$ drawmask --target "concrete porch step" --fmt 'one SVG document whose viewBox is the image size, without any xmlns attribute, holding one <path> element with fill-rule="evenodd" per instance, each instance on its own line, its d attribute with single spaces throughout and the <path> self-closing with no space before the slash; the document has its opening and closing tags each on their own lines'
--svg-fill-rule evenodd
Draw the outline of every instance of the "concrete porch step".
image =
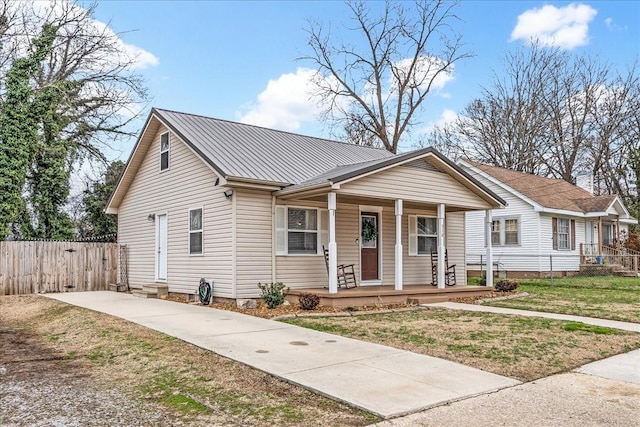
<svg viewBox="0 0 640 427">
<path fill-rule="evenodd" d="M 169 296 L 168 295 L 168 285 L 164 284 L 146 284 L 148 285 L 143 285 L 142 290 L 142 291 L 155 294 L 156 299 L 157 298 L 161 298 Z"/>
<path fill-rule="evenodd" d="M 132 290 L 132 295 L 141 298 L 158 298 L 156 292 L 151 292 L 138 289 Z"/>
</svg>

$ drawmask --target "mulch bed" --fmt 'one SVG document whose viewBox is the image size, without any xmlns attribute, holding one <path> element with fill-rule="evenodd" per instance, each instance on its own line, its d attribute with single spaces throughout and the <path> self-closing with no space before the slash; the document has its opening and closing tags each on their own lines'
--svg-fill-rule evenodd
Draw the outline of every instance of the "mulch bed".
<svg viewBox="0 0 640 427">
<path fill-rule="evenodd" d="M 313 310 L 302 310 L 298 304 L 294 303 L 279 306 L 273 309 L 269 309 L 263 301 L 256 299 L 258 306 L 254 309 L 248 309 L 238 308 L 234 302 L 214 302 L 207 307 L 224 310 L 233 311 L 262 318 L 270 319 L 278 317 L 297 315 L 295 316 L 302 316 L 312 314 L 325 314 L 364 313 L 412 308 L 417 306 L 413 304 L 403 304 L 372 306 L 348 307 L 338 307 L 318 306 Z M 518 292 L 492 292 L 491 294 L 474 297 L 459 298 L 451 301 L 456 302 L 472 304 L 479 300 L 484 300 L 518 294 Z M 171 294 L 167 299 L 172 301 L 186 303 L 185 298 L 175 294 Z"/>
</svg>

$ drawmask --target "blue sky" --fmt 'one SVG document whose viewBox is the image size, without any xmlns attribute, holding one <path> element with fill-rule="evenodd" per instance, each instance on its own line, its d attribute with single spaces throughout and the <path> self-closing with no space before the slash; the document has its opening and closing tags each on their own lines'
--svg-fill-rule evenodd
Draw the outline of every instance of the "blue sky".
<svg viewBox="0 0 640 427">
<path fill-rule="evenodd" d="M 312 64 L 295 59 L 308 53 L 305 29 L 310 18 L 332 25 L 333 31 L 340 31 L 342 25 L 348 22 L 348 9 L 342 1 L 236 1 L 99 1 L 95 17 L 121 34 L 123 41 L 144 51 L 138 71 L 147 79 L 153 106 L 277 128 L 303 134 L 328 137 L 330 132 L 315 115 L 317 109 L 304 92 L 305 69 Z M 569 52 L 594 55 L 622 70 L 640 56 L 640 1 L 541 2 L 537 1 L 468 1 L 462 1 L 456 12 L 462 20 L 455 24 L 468 48 L 476 56 L 457 64 L 453 80 L 430 96 L 421 112 L 420 130 L 451 117 L 479 94 L 481 87 L 489 85 L 493 70 L 500 71 L 505 52 L 522 44 L 530 37 L 544 37 Z M 127 159 L 133 144 L 133 140 L 117 148 L 112 157 Z M 410 149 L 414 140 L 407 140 L 401 146 L 402 151 Z M 371 8 L 380 9 L 384 3 L 372 1 Z"/>
</svg>

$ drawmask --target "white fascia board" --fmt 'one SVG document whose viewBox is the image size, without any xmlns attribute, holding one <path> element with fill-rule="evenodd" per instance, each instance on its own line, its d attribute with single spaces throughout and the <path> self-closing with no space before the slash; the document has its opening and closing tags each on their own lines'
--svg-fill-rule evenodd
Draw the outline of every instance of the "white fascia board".
<svg viewBox="0 0 640 427">
<path fill-rule="evenodd" d="M 605 216 L 608 214 L 604 213 L 594 213 L 586 214 L 582 212 L 577 212 L 568 210 L 558 209 L 543 208 L 538 212 L 544 213 L 560 215 L 567 216 L 571 216 L 581 218 L 585 218 L 593 216 L 595 217 L 600 216 Z"/>
</svg>

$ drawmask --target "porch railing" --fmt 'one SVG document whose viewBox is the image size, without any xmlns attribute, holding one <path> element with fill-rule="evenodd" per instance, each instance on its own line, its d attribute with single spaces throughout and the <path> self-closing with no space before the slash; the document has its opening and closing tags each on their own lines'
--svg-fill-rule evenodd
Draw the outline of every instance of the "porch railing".
<svg viewBox="0 0 640 427">
<path fill-rule="evenodd" d="M 607 264 L 620 265 L 623 269 L 637 273 L 638 273 L 640 262 L 640 252 L 624 248 L 617 248 L 609 246 L 602 246 L 601 252 L 598 244 L 588 244 L 582 243 L 580 246 L 580 264 Z"/>
</svg>

